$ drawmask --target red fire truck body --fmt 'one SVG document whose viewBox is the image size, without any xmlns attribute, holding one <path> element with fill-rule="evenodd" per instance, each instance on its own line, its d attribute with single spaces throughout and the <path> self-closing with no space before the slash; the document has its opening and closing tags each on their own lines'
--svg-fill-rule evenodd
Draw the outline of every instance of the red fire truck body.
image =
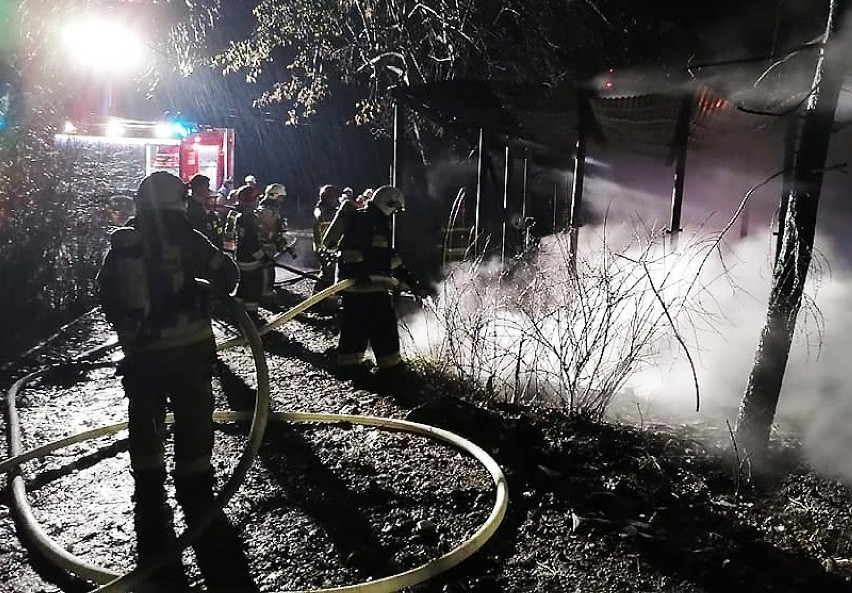
<svg viewBox="0 0 852 593">
<path fill-rule="evenodd" d="M 146 174 L 159 170 L 165 170 L 178 176 L 186 182 L 195 174 L 203 174 L 210 178 L 212 188 L 220 187 L 226 178 L 233 178 L 234 166 L 233 152 L 234 148 L 234 134 L 231 128 L 206 128 L 190 134 L 175 143 L 162 143 L 156 139 L 146 146 Z"/>
<path fill-rule="evenodd" d="M 57 144 L 73 148 L 81 161 L 100 161 L 105 174 L 110 175 L 110 167 L 117 172 L 115 177 L 120 177 L 120 172 L 126 172 L 131 179 L 123 179 L 117 184 L 132 189 L 144 176 L 156 171 L 167 171 L 176 175 L 186 182 L 195 174 L 203 174 L 210 178 L 213 189 L 220 187 L 225 179 L 234 177 L 234 129 L 199 126 L 176 122 L 156 122 L 132 120 L 123 120 L 114 118 L 104 122 L 88 121 L 77 124 L 67 123 L 63 134 L 57 134 Z"/>
</svg>

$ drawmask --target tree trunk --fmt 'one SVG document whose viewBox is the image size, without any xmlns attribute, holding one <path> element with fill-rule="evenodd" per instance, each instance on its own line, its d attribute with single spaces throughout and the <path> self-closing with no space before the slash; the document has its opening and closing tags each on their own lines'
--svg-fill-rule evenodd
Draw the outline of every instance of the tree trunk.
<svg viewBox="0 0 852 593">
<path fill-rule="evenodd" d="M 812 93 L 803 107 L 791 117 L 785 160 L 792 168 L 789 185 L 785 184 L 782 200 L 785 210 L 780 248 L 775 264 L 766 320 L 756 353 L 754 363 L 738 414 L 735 437 L 738 447 L 758 462 L 768 447 L 770 429 L 774 419 L 807 274 L 812 258 L 819 200 L 831 131 L 839 95 L 849 58 L 849 31 L 839 31 L 851 0 L 831 0 L 829 16 L 823 40 L 826 44 L 817 62 Z"/>
</svg>

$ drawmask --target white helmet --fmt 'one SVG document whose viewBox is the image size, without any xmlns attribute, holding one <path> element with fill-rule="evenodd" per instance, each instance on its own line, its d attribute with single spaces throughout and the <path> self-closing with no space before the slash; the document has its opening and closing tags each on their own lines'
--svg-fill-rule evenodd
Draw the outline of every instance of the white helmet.
<svg viewBox="0 0 852 593">
<path fill-rule="evenodd" d="M 187 187 L 176 175 L 163 171 L 157 171 L 145 177 L 141 182 L 135 199 L 137 210 L 185 210 L 187 193 Z"/>
<path fill-rule="evenodd" d="M 287 192 L 285 186 L 279 183 L 275 183 L 268 185 L 265 189 L 264 196 L 272 199 L 276 199 L 282 198 L 287 196 Z"/>
<path fill-rule="evenodd" d="M 387 185 L 380 187 L 374 191 L 370 202 L 380 209 L 386 216 L 390 216 L 396 212 L 405 210 L 405 198 L 403 192 L 397 187 Z"/>
<path fill-rule="evenodd" d="M 245 177 L 244 182 L 245 184 L 250 185 L 256 185 L 257 183 L 257 178 L 253 175 L 249 175 Z"/>
</svg>

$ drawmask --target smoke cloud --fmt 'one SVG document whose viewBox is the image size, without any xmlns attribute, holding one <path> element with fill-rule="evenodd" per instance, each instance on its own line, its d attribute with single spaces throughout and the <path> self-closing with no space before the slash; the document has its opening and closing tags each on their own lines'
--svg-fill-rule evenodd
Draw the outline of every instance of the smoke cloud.
<svg viewBox="0 0 852 593">
<path fill-rule="evenodd" d="M 733 422 L 746 385 L 765 318 L 776 243 L 777 215 L 781 192 L 780 178 L 763 182 L 781 169 L 782 145 L 778 136 L 727 145 L 725 152 L 697 150 L 689 154 L 682 226 L 679 242 L 680 257 L 668 255 L 672 243 L 665 231 L 669 224 L 671 201 L 671 171 L 660 159 L 611 153 L 592 156 L 611 166 L 596 169 L 597 176 L 587 178 L 585 200 L 602 224 L 580 228 L 579 255 L 594 260 L 604 244 L 628 257 L 644 255 L 661 266 L 648 268 L 655 286 L 665 292 L 668 303 L 678 303 L 677 291 L 690 287 L 692 314 L 681 314 L 676 320 L 678 331 L 693 359 L 701 397 L 701 411 L 695 412 L 693 372 L 680 344 L 672 337 L 656 343 L 634 373 L 627 378 L 611 408 L 615 416 L 624 420 L 639 407 L 644 421 L 699 422 L 724 426 L 725 421 Z M 852 248 L 849 244 L 848 178 L 839 173 L 828 173 L 823 188 L 815 258 L 786 371 L 776 421 L 776 433 L 799 436 L 815 466 L 826 472 L 852 478 L 852 396 L 852 366 L 847 359 L 852 347 L 852 313 L 848 306 L 852 292 Z M 424 355 L 436 342 L 425 338 L 426 320 L 409 321 L 416 348 Z M 828 164 L 852 154 L 849 132 L 834 138 Z M 478 279 L 489 293 L 504 290 L 491 267 Z M 545 240 L 541 247 L 557 261 L 565 259 L 564 242 Z M 730 224 L 746 193 L 755 189 L 739 219 Z M 498 382 L 509 384 L 518 368 L 508 368 Z M 525 330 L 512 321 L 516 348 Z M 516 302 L 522 285 L 512 284 L 510 299 Z M 648 251 L 647 237 L 656 237 L 661 244 Z M 721 229 L 728 227 L 723 240 L 716 245 Z M 499 322 L 506 324 L 505 312 Z M 481 300 L 469 306 L 482 306 Z"/>
</svg>

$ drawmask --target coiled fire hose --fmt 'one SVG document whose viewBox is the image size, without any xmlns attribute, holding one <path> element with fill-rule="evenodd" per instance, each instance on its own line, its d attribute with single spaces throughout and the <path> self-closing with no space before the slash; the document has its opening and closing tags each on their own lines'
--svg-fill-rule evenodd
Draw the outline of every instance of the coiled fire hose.
<svg viewBox="0 0 852 593">
<path fill-rule="evenodd" d="M 259 332 L 236 301 L 230 303 L 236 310 L 243 338 L 217 344 L 218 350 L 245 343 L 249 345 L 256 365 L 258 392 L 254 413 L 215 410 L 214 421 L 225 422 L 252 421 L 248 442 L 234 471 L 219 494 L 208 516 L 179 537 L 175 548 L 164 554 L 160 560 L 134 570 L 122 576 L 108 569 L 92 565 L 65 550 L 49 537 L 36 520 L 28 503 L 23 478 L 18 471 L 21 464 L 73 444 L 116 433 L 126 428 L 126 422 L 89 430 L 25 452 L 21 451 L 19 420 L 15 406 L 15 397 L 22 387 L 31 380 L 62 367 L 54 367 L 31 373 L 16 382 L 7 394 L 9 440 L 11 457 L 0 463 L 0 472 L 9 472 L 13 496 L 13 507 L 26 534 L 40 552 L 55 564 L 68 572 L 103 585 L 97 592 L 129 592 L 155 570 L 170 560 L 181 550 L 193 544 L 215 514 L 225 506 L 241 484 L 259 449 L 267 421 L 359 424 L 418 434 L 444 442 L 476 458 L 489 472 L 497 489 L 495 503 L 485 523 L 468 539 L 449 552 L 418 567 L 401 573 L 365 583 L 320 590 L 314 592 L 363 593 L 388 593 L 421 583 L 455 566 L 476 552 L 494 533 L 504 517 L 508 500 L 508 491 L 505 478 L 498 464 L 481 448 L 457 435 L 442 429 L 402 420 L 341 414 L 269 412 L 269 380 L 260 335 L 284 323 L 323 299 L 351 285 L 353 280 L 346 280 L 321 291 L 274 319 Z M 113 348 L 115 344 L 105 344 L 77 358 L 69 364 L 87 364 L 92 368 L 111 364 L 89 362 Z M 173 422 L 173 415 L 168 415 L 167 422 Z"/>
<path fill-rule="evenodd" d="M 123 575 L 87 563 L 63 549 L 46 534 L 35 519 L 29 506 L 22 476 L 16 471 L 11 475 L 14 507 L 20 518 L 25 531 L 39 551 L 63 569 L 82 578 L 106 585 L 98 590 L 107 591 L 129 591 L 153 572 L 168 562 L 181 550 L 193 544 L 208 526 L 214 515 L 224 507 L 242 483 L 261 445 L 269 413 L 269 379 L 263 347 L 256 329 L 241 304 L 230 296 L 225 295 L 243 334 L 251 349 L 257 376 L 257 396 L 248 441 L 232 474 L 216 498 L 212 509 L 195 524 L 178 537 L 175 550 L 168 550 L 158 558 Z M 62 366 L 35 372 L 20 379 L 11 387 L 7 395 L 7 405 L 10 433 L 9 437 L 10 453 L 14 456 L 21 456 L 20 430 L 15 401 L 17 393 L 26 383 L 48 371 L 92 360 L 93 356 L 104 353 L 100 347 Z M 87 439 L 103 436 L 126 428 L 127 422 L 86 432 Z M 62 440 L 69 444 L 82 435 Z"/>
</svg>

